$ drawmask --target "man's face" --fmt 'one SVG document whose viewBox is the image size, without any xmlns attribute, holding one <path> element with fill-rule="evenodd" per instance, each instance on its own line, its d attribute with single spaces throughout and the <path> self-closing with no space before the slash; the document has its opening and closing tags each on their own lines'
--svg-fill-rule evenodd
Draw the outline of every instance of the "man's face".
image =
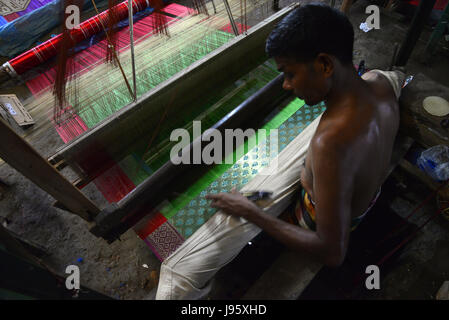
<svg viewBox="0 0 449 320">
<path fill-rule="evenodd" d="M 301 62 L 298 62 L 291 58 L 275 57 L 274 59 L 277 65 L 278 70 L 284 73 L 283 89 L 289 91 L 293 91 L 293 94 L 300 99 L 305 101 L 307 105 L 314 105 L 324 100 L 328 92 L 329 88 L 327 79 L 317 67 L 314 61 L 305 63 Z"/>
</svg>

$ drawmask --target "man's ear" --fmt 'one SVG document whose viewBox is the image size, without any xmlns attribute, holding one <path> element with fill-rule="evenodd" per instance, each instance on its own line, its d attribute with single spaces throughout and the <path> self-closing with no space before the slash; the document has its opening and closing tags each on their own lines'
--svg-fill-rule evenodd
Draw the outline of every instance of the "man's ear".
<svg viewBox="0 0 449 320">
<path fill-rule="evenodd" d="M 335 63 L 333 57 L 325 53 L 320 53 L 315 59 L 315 70 L 321 73 L 322 73 L 325 78 L 330 78 L 333 74 L 335 66 Z"/>
</svg>

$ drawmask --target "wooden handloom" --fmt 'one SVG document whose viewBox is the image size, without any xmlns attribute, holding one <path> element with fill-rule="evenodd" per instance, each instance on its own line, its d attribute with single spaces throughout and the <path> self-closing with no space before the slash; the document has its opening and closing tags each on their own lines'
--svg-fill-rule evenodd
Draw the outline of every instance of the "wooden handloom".
<svg viewBox="0 0 449 320">
<path fill-rule="evenodd" d="M 151 91 L 142 95 L 136 102 L 132 103 L 106 119 L 92 129 L 61 148 L 49 161 L 55 165 L 62 160 L 76 168 L 81 164 L 89 161 L 93 158 L 98 158 L 97 150 L 119 159 L 127 154 L 135 147 L 136 143 L 140 143 L 150 136 L 157 125 L 163 109 L 170 105 L 170 110 L 166 117 L 174 116 L 187 105 L 195 101 L 205 92 L 221 86 L 227 82 L 234 81 L 257 66 L 265 60 L 264 53 L 265 39 L 276 23 L 294 7 L 288 7 L 249 30 L 247 34 L 239 36 L 170 79 L 162 83 Z M 148 205 L 156 205 L 163 199 L 164 195 L 169 189 L 162 190 L 161 180 L 165 184 L 170 185 L 170 181 L 174 178 L 169 172 L 162 174 L 170 164 L 167 164 L 155 173 L 118 204 L 121 208 L 126 206 L 127 210 L 115 210 L 115 217 L 111 225 L 110 219 L 114 214 L 105 214 L 100 216 L 96 224 L 102 226 L 93 229 L 96 233 L 112 241 L 125 231 L 122 227 L 120 232 L 108 235 L 106 230 L 119 227 L 116 223 L 123 220 L 124 216 L 134 211 L 148 210 Z M 148 192 L 146 186 L 157 185 L 159 189 Z M 278 80 L 276 85 L 278 95 L 283 94 Z M 252 112 L 245 111 L 247 119 L 253 117 Z M 194 170 L 189 169 L 191 179 L 195 179 Z M 238 119 L 244 119 L 242 111 Z M 109 217 L 102 223 L 101 217 Z M 265 114 L 269 113 L 270 109 L 266 108 Z M 78 169 L 81 174 L 85 174 L 82 170 Z M 180 165 L 176 170 L 182 170 Z M 220 77 L 213 76 L 220 73 Z M 258 108 L 255 104 L 251 108 Z"/>
<path fill-rule="evenodd" d="M 83 184 L 87 183 L 95 177 L 95 173 L 87 172 L 80 164 L 93 161 L 97 156 L 102 162 L 101 153 L 117 159 L 121 159 L 135 149 L 137 145 L 147 143 L 160 120 L 159 116 L 167 106 L 172 106 L 166 117 L 174 116 L 187 105 L 194 103 L 205 92 L 211 91 L 227 82 L 232 82 L 262 63 L 265 59 L 264 54 L 265 39 L 276 23 L 292 10 L 294 6 L 285 8 L 229 42 L 219 49 L 214 51 L 173 77 L 165 81 L 116 113 L 111 115 L 89 130 L 58 150 L 49 160 L 51 164 L 59 168 L 68 164 L 84 178 Z M 91 230 L 95 234 L 111 242 L 119 238 L 121 234 L 130 228 L 144 215 L 148 213 L 148 208 L 154 207 L 164 200 L 168 193 L 179 192 L 207 169 L 199 167 L 193 169 L 180 166 L 175 168 L 167 163 L 152 175 L 121 201 L 104 210 L 97 216 L 99 208 L 89 209 L 90 214 L 80 216 L 87 220 L 94 221 L 95 225 Z M 242 127 L 243 128 L 255 125 L 268 115 L 274 104 L 285 98 L 281 88 L 282 77 L 278 77 L 256 95 L 240 106 L 233 115 L 225 118 L 216 125 L 218 129 Z M 306 263 L 306 265 L 295 266 L 310 275 L 304 277 L 303 288 L 319 269 L 319 265 Z M 72 212 L 78 213 L 79 209 L 71 209 L 65 201 L 61 201 L 62 206 Z M 252 119 L 257 109 L 260 119 Z M 184 181 L 175 186 L 175 181 Z M 277 97 L 271 100 L 266 97 Z"/>
<path fill-rule="evenodd" d="M 187 112 L 184 107 L 195 101 L 206 91 L 218 88 L 225 83 L 234 81 L 266 60 L 264 51 L 265 39 L 276 23 L 292 10 L 292 5 L 267 19 L 208 55 L 188 68 L 139 97 L 137 101 L 125 107 L 64 146 L 49 161 L 57 169 L 62 169 L 68 164 L 77 171 L 82 178 L 74 182 L 74 193 L 67 187 L 62 188 L 67 194 L 75 194 L 76 187 L 85 185 L 103 172 L 88 172 L 82 164 L 88 162 L 94 162 L 103 166 L 100 170 L 108 170 L 108 166 L 113 165 L 114 160 L 123 158 L 140 143 L 147 144 L 165 108 L 170 107 L 167 117 L 173 117 L 182 112 Z M 148 205 L 155 206 L 163 200 L 166 192 L 170 192 L 171 170 L 166 171 L 168 164 L 157 170 L 152 176 L 120 203 L 127 210 L 115 210 L 115 215 L 108 215 L 106 209 L 96 222 L 96 226 L 92 230 L 109 241 L 113 241 L 142 217 L 142 209 L 148 210 Z M 272 104 L 278 100 L 273 97 L 281 97 L 286 94 L 281 89 L 279 76 L 260 97 L 251 100 L 234 113 L 234 117 L 229 117 L 222 122 L 222 128 L 246 127 L 255 121 L 254 112 L 258 108 L 259 120 L 270 113 Z M 77 214 L 91 222 L 100 210 L 86 198 L 87 208 L 76 208 L 56 193 L 51 192 L 51 183 L 47 188 L 42 178 L 32 180 L 49 192 L 58 200 L 57 206 Z M 186 178 L 184 187 L 205 169 L 189 170 L 180 166 L 175 170 L 188 171 L 190 178 Z M 27 139 L 38 134 L 41 127 L 37 126 L 26 133 Z M 148 197 L 148 192 L 143 192 L 146 186 L 159 186 L 158 192 L 149 192 L 153 196 Z M 218 22 L 222 24 L 223 17 L 210 17 L 210 23 Z M 131 216 L 130 223 L 125 224 L 121 223 L 125 216 Z M 36 121 L 41 125 L 46 115 L 44 112 Z M 168 188 L 163 189 L 157 179 L 162 179 Z M 133 211 L 140 212 L 139 218 L 132 218 Z M 41 166 L 47 168 L 41 159 L 37 159 Z M 63 177 L 55 175 L 55 179 L 63 181 Z M 7 159 L 14 163 L 14 157 Z M 18 169 L 23 172 L 24 168 L 19 166 Z M 261 109 L 261 100 L 265 105 Z M 30 177 L 33 172 L 27 172 Z M 179 126 L 179 122 L 172 127 Z M 110 217 L 114 217 L 112 224 Z M 214 76 L 220 73 L 220 77 Z M 106 220 L 101 219 L 108 216 Z"/>
</svg>

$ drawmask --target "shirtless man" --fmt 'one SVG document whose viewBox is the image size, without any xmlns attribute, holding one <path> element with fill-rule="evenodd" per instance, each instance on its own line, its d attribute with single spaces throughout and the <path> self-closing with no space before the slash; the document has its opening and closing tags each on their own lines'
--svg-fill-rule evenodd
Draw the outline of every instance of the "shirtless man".
<svg viewBox="0 0 449 320">
<path fill-rule="evenodd" d="M 352 26 L 345 15 L 325 5 L 312 4 L 297 8 L 285 18 L 273 31 L 267 40 L 266 51 L 276 62 L 279 70 L 284 73 L 283 89 L 291 91 L 310 106 L 325 100 L 326 109 L 311 141 L 301 176 L 301 183 L 304 190 L 296 210 L 296 217 L 303 228 L 266 214 L 260 208 L 236 191 L 206 196 L 212 200 L 211 207 L 218 208 L 229 214 L 242 217 L 258 226 L 273 237 L 298 252 L 308 252 L 327 266 L 339 266 L 344 262 L 350 234 L 373 204 L 379 194 L 381 185 L 386 177 L 399 124 L 399 109 L 395 92 L 389 80 L 381 73 L 373 71 L 367 73 L 360 78 L 353 66 L 352 57 L 354 34 Z"/>
</svg>

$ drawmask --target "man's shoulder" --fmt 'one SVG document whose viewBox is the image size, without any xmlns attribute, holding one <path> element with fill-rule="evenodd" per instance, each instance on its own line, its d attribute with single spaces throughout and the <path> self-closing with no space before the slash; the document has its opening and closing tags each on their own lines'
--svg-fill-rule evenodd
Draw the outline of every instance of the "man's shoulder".
<svg viewBox="0 0 449 320">
<path fill-rule="evenodd" d="M 357 132 L 358 124 L 362 119 L 357 115 L 358 111 L 355 103 L 351 103 L 335 112 L 325 117 L 322 117 L 319 124 L 314 137 L 314 141 L 319 145 L 323 145 L 328 146 L 333 145 L 340 146 L 340 144 L 349 144 L 359 133 Z"/>
<path fill-rule="evenodd" d="M 345 125 L 337 122 L 334 122 L 329 125 L 325 125 L 322 129 L 317 130 L 311 142 L 312 153 L 328 153 L 329 155 L 342 153 L 350 146 L 353 139 L 344 126 Z"/>
<path fill-rule="evenodd" d="M 399 70 L 391 71 L 386 71 L 375 69 L 364 74 L 362 77 L 366 82 L 370 83 L 375 90 L 378 95 L 385 96 L 393 93 L 396 101 L 398 99 L 401 91 L 402 85 L 405 79 L 405 74 Z"/>
</svg>

